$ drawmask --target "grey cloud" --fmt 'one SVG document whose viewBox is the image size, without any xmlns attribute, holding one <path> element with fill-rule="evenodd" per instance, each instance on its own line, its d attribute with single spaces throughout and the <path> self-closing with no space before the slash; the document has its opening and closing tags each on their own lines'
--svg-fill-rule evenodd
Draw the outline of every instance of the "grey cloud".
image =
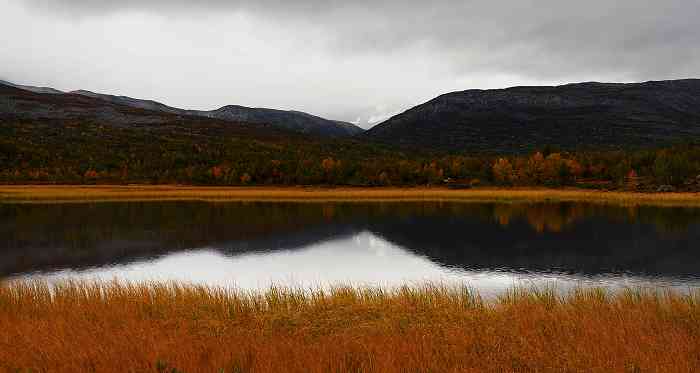
<svg viewBox="0 0 700 373">
<path fill-rule="evenodd" d="M 390 0 L 381 1 L 267 0 L 228 1 L 224 0 L 132 0 L 120 1 L 98 0 L 25 0 L 32 7 L 62 13 L 94 15 L 130 10 L 141 10 L 162 14 L 186 15 L 198 12 L 244 12 L 281 22 L 293 22 L 318 28 L 328 35 L 327 49 L 340 54 L 385 54 L 419 44 L 435 54 L 435 58 L 450 58 L 456 73 L 506 71 L 542 79 L 556 79 L 580 73 L 622 75 L 632 78 L 681 76 L 693 73 L 700 68 L 700 28 L 697 24 L 700 2 L 683 0 L 564 1 L 560 0 L 488 1 L 441 0 L 436 1 Z"/>
<path fill-rule="evenodd" d="M 323 0 L 90 0 L 15 0 L 24 4 L 26 8 L 66 19 L 101 17 L 132 12 L 142 12 L 181 19 L 196 19 L 204 14 L 242 13 L 252 16 L 266 24 L 286 25 L 286 30 L 299 30 L 298 42 L 303 45 L 303 38 L 313 32 L 322 35 L 321 53 L 333 56 L 331 64 L 359 56 L 392 61 L 398 70 L 403 69 L 403 61 L 407 56 L 424 62 L 422 90 L 434 72 L 437 81 L 459 80 L 463 76 L 509 75 L 535 81 L 561 82 L 587 78 L 599 80 L 647 80 L 697 76 L 700 66 L 700 29 L 696 20 L 700 11 L 700 2 L 692 0 L 595 0 L 581 1 L 559 0 L 529 0 L 513 1 L 491 0 L 442 0 L 428 1 L 406 0 L 359 0 L 355 1 Z M 393 108 L 399 105 L 401 92 L 393 92 L 389 103 L 366 102 L 333 110 L 345 119 L 352 120 L 360 115 L 373 116 L 378 114 L 356 111 L 385 104 Z M 358 71 L 351 79 L 361 79 L 367 72 Z M 424 97 L 413 91 L 408 97 Z M 512 86 L 522 83 L 514 80 Z"/>
</svg>

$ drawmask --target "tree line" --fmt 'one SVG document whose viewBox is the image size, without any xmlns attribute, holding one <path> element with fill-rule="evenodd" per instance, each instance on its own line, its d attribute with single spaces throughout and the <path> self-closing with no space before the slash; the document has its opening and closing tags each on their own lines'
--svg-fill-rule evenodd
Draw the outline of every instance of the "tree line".
<svg viewBox="0 0 700 373">
<path fill-rule="evenodd" d="M 513 186 L 574 186 L 594 188 L 621 188 L 636 189 L 655 188 L 662 185 L 677 188 L 695 188 L 700 180 L 700 146 L 691 143 L 663 148 L 631 150 L 558 151 L 549 147 L 524 155 L 505 155 L 457 153 L 452 154 L 399 150 L 357 141 L 276 137 L 260 139 L 238 136 L 192 134 L 187 132 L 102 127 L 78 123 L 56 125 L 29 122 L 4 125 L 0 129 L 0 182 L 7 184 L 45 183 L 80 184 L 174 183 L 200 185 L 336 185 L 359 186 L 406 186 L 450 184 L 467 186 L 484 185 Z"/>
</svg>

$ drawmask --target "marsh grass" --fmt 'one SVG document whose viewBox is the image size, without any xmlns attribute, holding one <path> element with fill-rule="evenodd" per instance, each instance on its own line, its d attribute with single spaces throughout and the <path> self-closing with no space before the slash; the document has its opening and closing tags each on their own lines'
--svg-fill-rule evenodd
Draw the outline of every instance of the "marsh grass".
<svg viewBox="0 0 700 373">
<path fill-rule="evenodd" d="M 588 202 L 621 205 L 696 206 L 700 206 L 700 193 L 653 193 L 611 192 L 574 189 L 496 189 L 484 188 L 464 190 L 454 190 L 433 187 L 413 188 L 363 188 L 275 187 L 203 187 L 181 186 L 68 186 L 36 185 L 34 186 L 0 186 L 0 202 L 76 202 L 170 200 L 243 201 L 329 202 L 334 201 L 356 202 L 377 201 L 460 201 L 483 202 Z"/>
<path fill-rule="evenodd" d="M 39 282 L 13 282 L 0 285 L 0 369 L 4 371 L 99 372 L 516 372 L 688 372 L 700 370 L 700 295 L 633 289 L 612 293 L 602 289 L 577 289 L 563 295 L 554 289 L 518 288 L 509 291 L 496 298 L 485 300 L 469 287 L 428 284 L 387 289 L 347 287 L 308 289 L 272 288 L 263 293 L 173 283 L 67 282 L 51 285 Z"/>
</svg>

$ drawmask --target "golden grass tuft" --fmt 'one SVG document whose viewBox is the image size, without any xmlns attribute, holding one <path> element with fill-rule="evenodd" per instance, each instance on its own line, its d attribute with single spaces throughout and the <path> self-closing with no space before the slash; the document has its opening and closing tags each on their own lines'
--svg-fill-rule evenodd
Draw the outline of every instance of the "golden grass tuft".
<svg viewBox="0 0 700 373">
<path fill-rule="evenodd" d="M 52 286 L 37 282 L 13 282 L 0 285 L 0 370 L 14 372 L 273 372 L 700 372 L 700 294 L 684 295 L 632 289 L 613 294 L 601 289 L 579 289 L 563 296 L 550 289 L 515 289 L 487 302 L 467 287 L 428 284 L 421 286 L 390 289 L 342 287 L 309 290 L 273 288 L 261 293 L 169 283 L 101 283 L 67 282 Z"/>
</svg>

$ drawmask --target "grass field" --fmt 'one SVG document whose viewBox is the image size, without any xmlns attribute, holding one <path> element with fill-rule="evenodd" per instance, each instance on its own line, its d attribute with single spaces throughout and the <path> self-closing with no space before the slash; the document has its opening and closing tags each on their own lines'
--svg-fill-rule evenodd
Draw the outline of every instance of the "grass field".
<svg viewBox="0 0 700 373">
<path fill-rule="evenodd" d="M 435 372 L 700 372 L 700 294 L 684 295 L 633 290 L 612 294 L 599 290 L 578 290 L 562 296 L 547 290 L 513 290 L 494 300 L 485 301 L 467 288 L 428 285 L 384 290 L 373 288 L 337 288 L 330 290 L 271 289 L 264 293 L 244 293 L 231 290 L 174 284 L 65 283 L 53 288 L 41 283 L 16 282 L 0 285 L 0 370 L 13 372 Z"/>
<path fill-rule="evenodd" d="M 246 201 L 368 201 L 419 201 L 423 200 L 529 202 L 554 201 L 581 201 L 630 205 L 700 206 L 700 193 L 651 193 L 611 192 L 570 189 L 494 189 L 482 188 L 463 190 L 452 190 L 445 188 L 330 188 L 308 187 L 202 187 L 180 186 L 0 186 L 0 202 L 61 202 L 131 200 L 177 200 Z"/>
</svg>

